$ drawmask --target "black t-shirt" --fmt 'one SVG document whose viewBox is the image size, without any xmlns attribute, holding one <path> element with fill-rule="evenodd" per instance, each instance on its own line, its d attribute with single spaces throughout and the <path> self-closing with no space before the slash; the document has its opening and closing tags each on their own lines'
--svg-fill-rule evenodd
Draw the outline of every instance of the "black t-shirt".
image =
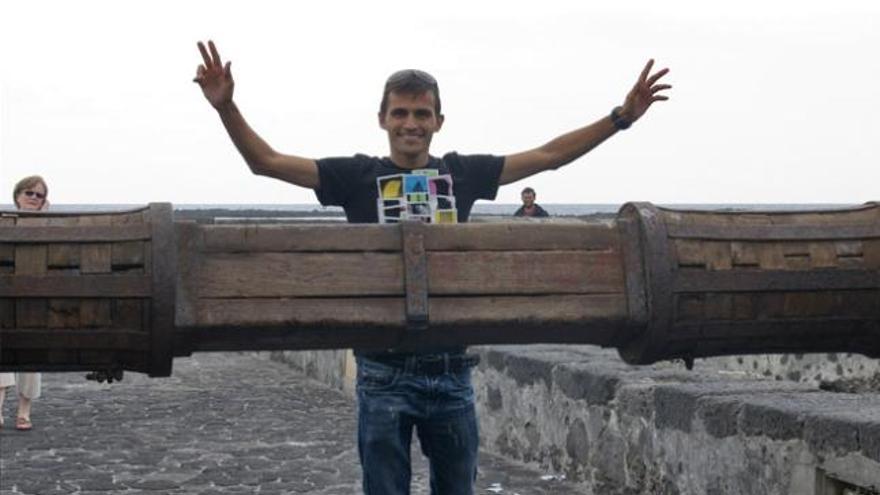
<svg viewBox="0 0 880 495">
<path fill-rule="evenodd" d="M 397 174 L 406 174 L 412 171 L 398 167 L 388 158 L 371 157 L 364 155 L 356 155 L 352 157 L 326 158 L 317 161 L 321 187 L 315 191 L 320 203 L 325 206 L 343 206 L 349 223 L 378 223 L 377 201 L 379 192 L 376 178 Z M 460 155 L 453 152 L 445 155 L 441 158 L 430 157 L 426 168 L 437 169 L 439 174 L 451 174 L 453 181 L 453 191 L 456 202 L 458 222 L 466 222 L 475 201 L 479 199 L 495 199 L 504 162 L 504 157 L 491 155 Z"/>
<path fill-rule="evenodd" d="M 539 205 L 535 203 L 534 205 L 535 209 L 534 213 L 530 216 L 535 217 L 549 217 L 549 213 L 545 210 Z M 527 216 L 525 213 L 525 207 L 521 206 L 514 214 L 514 216 L 519 217 Z"/>
<path fill-rule="evenodd" d="M 356 155 L 352 157 L 326 158 L 317 161 L 321 187 L 314 192 L 323 206 L 342 206 L 350 223 L 377 223 L 379 218 L 377 200 L 380 194 L 376 178 L 398 174 L 409 174 L 411 170 L 398 167 L 388 158 L 371 157 L 366 155 Z M 441 158 L 430 157 L 426 168 L 437 169 L 440 175 L 448 174 L 452 176 L 453 188 L 457 210 L 458 222 L 467 222 L 474 202 L 479 199 L 493 200 L 496 196 L 504 161 L 504 157 L 491 155 L 460 155 L 453 152 L 445 155 Z M 355 351 L 358 355 L 375 359 L 392 358 L 415 354 L 431 354 L 441 352 L 464 352 L 464 347 L 424 349 L 416 353 L 402 353 L 375 351 Z"/>
</svg>

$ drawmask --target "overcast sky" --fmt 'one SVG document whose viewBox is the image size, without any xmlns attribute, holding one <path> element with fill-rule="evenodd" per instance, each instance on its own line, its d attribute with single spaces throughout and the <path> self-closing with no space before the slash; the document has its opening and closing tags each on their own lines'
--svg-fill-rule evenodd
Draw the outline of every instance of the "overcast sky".
<svg viewBox="0 0 880 495">
<path fill-rule="evenodd" d="M 535 147 L 557 135 L 603 117 L 624 98 L 648 57 L 670 70 L 671 100 L 654 105 L 640 122 L 572 164 L 501 188 L 498 201 L 513 204 L 524 186 L 537 188 L 539 203 L 619 203 L 631 200 L 675 203 L 859 203 L 880 198 L 880 2 L 843 0 L 631 1 L 461 1 L 409 2 L 355 1 L 288 2 L 162 1 L 3 1 L 0 16 L 0 189 L 9 204 L 12 186 L 20 177 L 38 172 L 48 180 L 53 203 L 317 203 L 312 191 L 251 175 L 192 78 L 200 60 L 195 41 L 213 38 L 225 60 L 231 60 L 236 84 L 235 100 L 250 123 L 276 150 L 315 158 L 360 153 L 387 155 L 387 138 L 378 127 L 376 114 L 384 80 L 394 70 L 416 66 L 439 78 L 446 123 L 431 145 L 435 155 L 447 152 L 508 154 Z"/>
</svg>

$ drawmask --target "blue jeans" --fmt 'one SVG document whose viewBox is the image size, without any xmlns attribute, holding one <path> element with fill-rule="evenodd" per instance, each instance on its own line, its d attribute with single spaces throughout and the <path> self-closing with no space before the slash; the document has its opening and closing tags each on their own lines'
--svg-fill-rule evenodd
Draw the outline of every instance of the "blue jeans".
<svg viewBox="0 0 880 495">
<path fill-rule="evenodd" d="M 477 469 L 477 460 L 479 440 L 470 367 L 452 371 L 426 373 L 419 370 L 415 357 L 408 358 L 405 366 L 393 366 L 358 355 L 357 391 L 358 401 L 358 446 L 363 475 L 363 488 L 365 495 L 409 495 L 411 478 L 410 451 L 413 427 L 417 434 L 424 454 L 430 461 L 430 486 L 432 495 L 472 495 Z"/>
</svg>

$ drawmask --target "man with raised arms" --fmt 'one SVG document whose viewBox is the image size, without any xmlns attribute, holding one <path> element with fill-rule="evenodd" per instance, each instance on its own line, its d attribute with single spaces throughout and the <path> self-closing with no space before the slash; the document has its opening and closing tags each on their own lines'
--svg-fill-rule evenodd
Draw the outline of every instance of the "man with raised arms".
<svg viewBox="0 0 880 495">
<path fill-rule="evenodd" d="M 203 60 L 194 79 L 211 105 L 215 108 L 230 137 L 253 173 L 275 178 L 314 190 L 321 204 L 342 206 L 349 222 L 368 223 L 395 221 L 410 214 L 427 222 L 447 217 L 431 216 L 431 207 L 454 213 L 450 219 L 465 222 L 476 199 L 494 199 L 499 186 L 566 165 L 641 118 L 654 102 L 669 99 L 662 93 L 672 86 L 658 83 L 669 69 L 652 72 L 653 60 L 649 60 L 622 104 L 591 124 L 562 135 L 538 147 L 510 155 L 462 155 L 452 152 L 439 157 L 429 153 L 432 137 L 444 124 L 438 83 L 429 73 L 412 69 L 398 71 L 387 78 L 378 113 L 379 127 L 386 132 L 390 150 L 387 157 L 356 156 L 316 159 L 281 153 L 267 144 L 247 123 L 233 99 L 234 82 L 229 61 L 224 64 L 213 42 L 197 44 Z M 429 460 L 431 493 L 437 495 L 472 494 L 477 468 L 478 434 L 470 370 L 478 361 L 461 347 L 402 352 L 391 350 L 357 350 L 358 448 L 363 474 L 363 491 L 369 495 L 409 494 L 410 488 L 410 447 L 413 431 L 418 435 L 423 452 Z M 447 191 L 428 191 L 422 188 L 411 197 L 395 180 L 414 175 L 450 177 Z M 413 184 L 430 184 L 420 179 Z"/>
</svg>

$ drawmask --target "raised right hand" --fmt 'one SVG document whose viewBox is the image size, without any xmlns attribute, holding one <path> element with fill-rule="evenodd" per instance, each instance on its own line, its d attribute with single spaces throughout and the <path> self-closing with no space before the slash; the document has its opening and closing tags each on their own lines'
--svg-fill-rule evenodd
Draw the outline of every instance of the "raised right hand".
<svg viewBox="0 0 880 495">
<path fill-rule="evenodd" d="M 204 63 L 197 68 L 197 74 L 193 81 L 199 84 L 205 97 L 215 109 L 220 109 L 231 102 L 234 89 L 234 83 L 231 73 L 231 62 L 226 62 L 225 67 L 213 42 L 209 40 L 208 45 L 210 56 L 204 44 L 200 40 L 197 44 Z"/>
</svg>

